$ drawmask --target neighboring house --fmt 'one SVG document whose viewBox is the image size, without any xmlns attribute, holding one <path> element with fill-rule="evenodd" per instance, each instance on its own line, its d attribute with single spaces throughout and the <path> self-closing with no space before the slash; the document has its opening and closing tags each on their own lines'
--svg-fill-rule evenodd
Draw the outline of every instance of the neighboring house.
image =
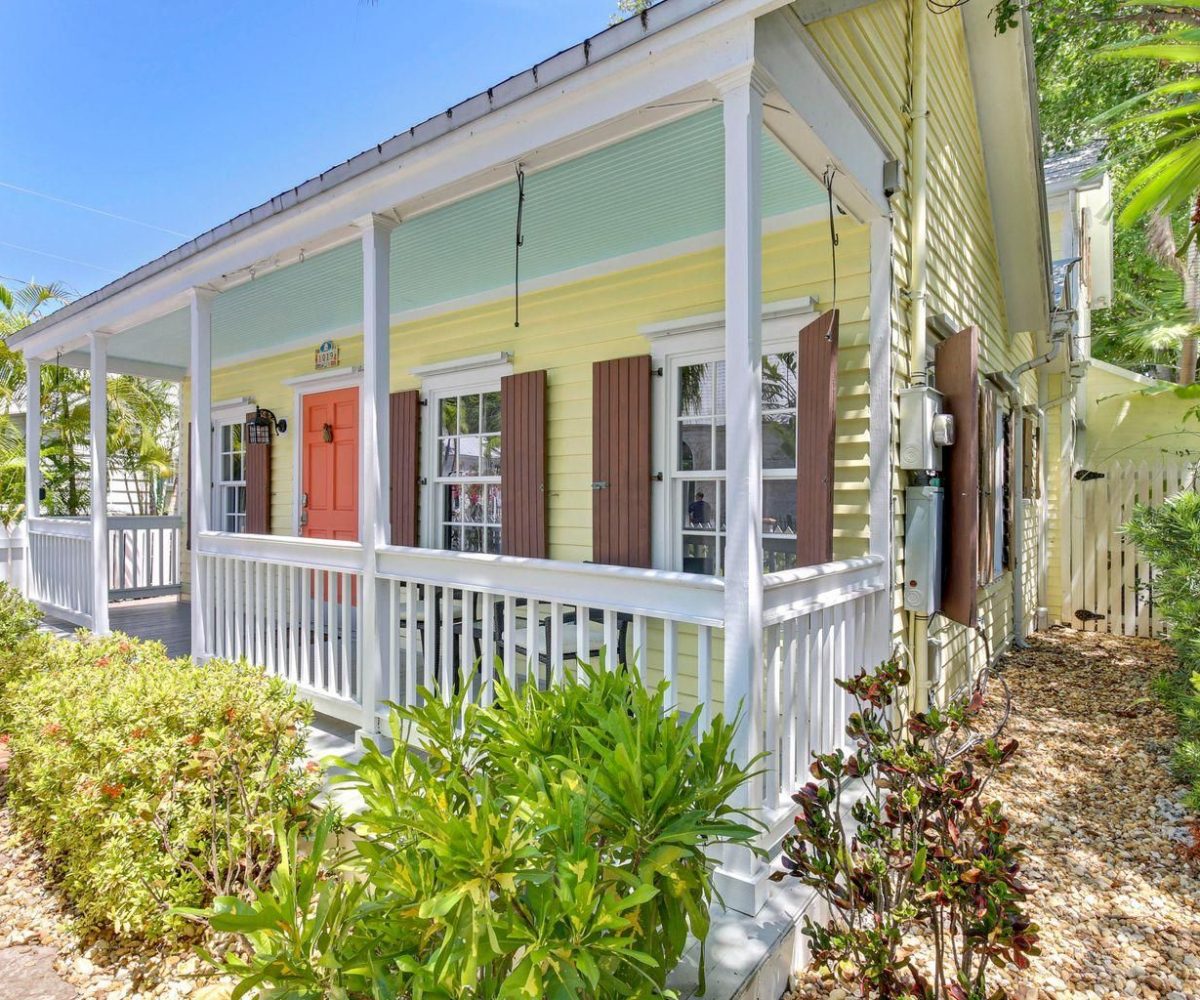
<svg viewBox="0 0 1200 1000">
<path fill-rule="evenodd" d="M 1050 473 L 1047 480 L 1045 549 L 1042 614 L 1045 620 L 1124 634 L 1150 636 L 1158 629 L 1150 587 L 1150 571 L 1132 545 L 1126 545 L 1122 530 L 1135 502 L 1157 500 L 1190 479 L 1190 467 L 1200 455 L 1200 425 L 1189 415 L 1199 401 L 1176 395 L 1175 386 L 1091 357 L 1092 312 L 1108 308 L 1113 298 L 1113 212 L 1111 179 L 1101 166 L 1101 148 L 1094 146 L 1050 159 L 1045 170 L 1055 279 L 1055 328 L 1064 331 L 1070 358 L 1069 371 L 1048 375 L 1045 414 Z"/>
<path fill-rule="evenodd" d="M 295 681 L 320 711 L 376 732 L 387 700 L 412 700 L 421 684 L 447 695 L 461 684 L 484 701 L 495 669 L 517 682 L 555 683 L 581 659 L 633 660 L 673 685 L 681 712 L 745 711 L 737 754 L 769 753 L 742 803 L 765 820 L 769 849 L 787 828 L 810 751 L 836 744 L 847 701 L 832 680 L 877 663 L 901 643 L 913 655 L 920 695 L 957 683 L 1034 623 L 1036 593 L 1014 607 L 1014 584 L 1038 579 L 1040 508 L 1013 495 L 1040 478 L 1035 430 L 1051 355 L 1049 253 L 1027 30 L 995 36 L 985 3 L 930 13 L 922 3 L 665 0 L 648 10 L 292 189 L 47 317 L 13 340 L 33 366 L 63 349 L 80 365 L 182 379 L 190 434 L 192 644 L 197 655 L 247 655 Z M 901 466 L 894 410 L 901 388 L 935 382 L 958 423 L 957 444 L 945 449 L 948 526 L 905 554 L 905 486 L 932 478 Z M 104 560 L 102 519 L 81 533 L 41 517 L 32 523 L 34 596 L 102 629 L 108 612 L 104 584 L 71 586 Z M 946 554 L 945 615 L 905 614 L 909 577 L 940 541 Z M 743 855 L 727 858 L 721 884 L 730 904 L 753 913 L 765 899 L 767 865 Z"/>
</svg>

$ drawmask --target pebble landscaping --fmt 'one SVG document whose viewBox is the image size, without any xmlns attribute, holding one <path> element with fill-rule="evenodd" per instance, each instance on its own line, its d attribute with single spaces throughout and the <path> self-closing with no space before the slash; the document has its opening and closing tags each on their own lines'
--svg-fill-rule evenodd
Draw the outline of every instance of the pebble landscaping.
<svg viewBox="0 0 1200 1000">
<path fill-rule="evenodd" d="M 1043 953 L 1026 973 L 995 975 L 990 985 L 1006 987 L 1013 1000 L 1113 1000 L 1133 997 L 1160 1000 L 1200 999 L 1200 864 L 1186 852 L 1192 842 L 1189 819 L 1179 802 L 1182 792 L 1167 771 L 1176 726 L 1170 714 L 1147 695 L 1150 678 L 1174 664 L 1170 649 L 1155 642 L 1054 628 L 1031 639 L 1031 648 L 1005 655 L 998 671 L 1010 686 L 1014 704 L 1008 732 L 1020 742 L 1021 753 L 992 788 L 1007 806 L 1015 838 L 1029 846 L 1024 881 L 1037 890 L 1028 905 L 1033 919 L 1041 928 Z M 810 974 L 791 997 L 848 1000 L 848 993 Z"/>
</svg>

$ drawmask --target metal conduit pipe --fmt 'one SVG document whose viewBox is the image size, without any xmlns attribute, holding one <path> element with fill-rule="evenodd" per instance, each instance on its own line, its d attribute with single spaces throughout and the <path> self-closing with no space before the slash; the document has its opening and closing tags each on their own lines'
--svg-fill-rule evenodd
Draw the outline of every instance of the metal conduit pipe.
<svg viewBox="0 0 1200 1000">
<path fill-rule="evenodd" d="M 928 44 L 928 9 L 924 0 L 913 0 L 910 4 L 910 45 L 911 87 L 909 117 L 909 198 L 910 230 L 909 317 L 912 384 L 918 387 L 927 383 L 926 357 L 928 308 L 927 242 L 928 238 L 928 92 L 929 85 Z M 929 701 L 928 617 L 914 613 L 910 622 L 911 652 L 914 679 L 913 692 L 915 707 L 923 711 Z"/>
</svg>

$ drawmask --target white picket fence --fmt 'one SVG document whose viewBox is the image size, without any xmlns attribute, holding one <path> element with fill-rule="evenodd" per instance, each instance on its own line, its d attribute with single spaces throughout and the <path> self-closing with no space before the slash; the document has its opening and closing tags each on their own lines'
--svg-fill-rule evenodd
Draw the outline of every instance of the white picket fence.
<svg viewBox="0 0 1200 1000">
<path fill-rule="evenodd" d="M 1153 602 L 1153 569 L 1122 531 L 1137 503 L 1156 504 L 1182 489 L 1195 487 L 1197 466 L 1178 460 L 1164 460 L 1156 462 L 1115 461 L 1078 472 L 1071 480 L 1069 516 L 1070 539 L 1067 548 L 1070 576 L 1070 624 L 1079 629 L 1129 636 L 1151 637 L 1161 634 L 1162 624 Z"/>
</svg>

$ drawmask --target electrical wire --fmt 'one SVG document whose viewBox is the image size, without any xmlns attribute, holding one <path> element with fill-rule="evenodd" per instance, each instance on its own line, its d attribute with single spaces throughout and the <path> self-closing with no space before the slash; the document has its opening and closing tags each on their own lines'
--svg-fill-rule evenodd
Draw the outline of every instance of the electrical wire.
<svg viewBox="0 0 1200 1000">
<path fill-rule="evenodd" d="M 106 272 L 119 275 L 123 273 L 119 270 L 72 258 L 0 240 L 0 245 L 17 251 L 35 254 L 64 262 L 87 267 Z"/>
<path fill-rule="evenodd" d="M 42 192 L 20 186 L 0 179 L 0 187 L 19 193 L 53 202 L 105 217 L 139 226 L 182 238 L 186 238 L 188 234 L 94 207 Z"/>
<path fill-rule="evenodd" d="M 524 244 L 523 225 L 523 212 L 525 200 L 525 175 L 523 164 L 518 164 L 516 168 L 518 195 L 514 257 L 514 327 L 520 328 L 520 251 Z"/>
<path fill-rule="evenodd" d="M 837 173 L 836 168 L 831 165 L 826 168 L 823 177 L 823 183 L 826 189 L 828 198 L 828 210 L 832 272 L 832 308 L 836 309 L 838 300 L 837 289 L 838 280 L 837 251 L 839 240 L 835 227 L 835 212 L 833 196 L 833 180 Z"/>
</svg>

